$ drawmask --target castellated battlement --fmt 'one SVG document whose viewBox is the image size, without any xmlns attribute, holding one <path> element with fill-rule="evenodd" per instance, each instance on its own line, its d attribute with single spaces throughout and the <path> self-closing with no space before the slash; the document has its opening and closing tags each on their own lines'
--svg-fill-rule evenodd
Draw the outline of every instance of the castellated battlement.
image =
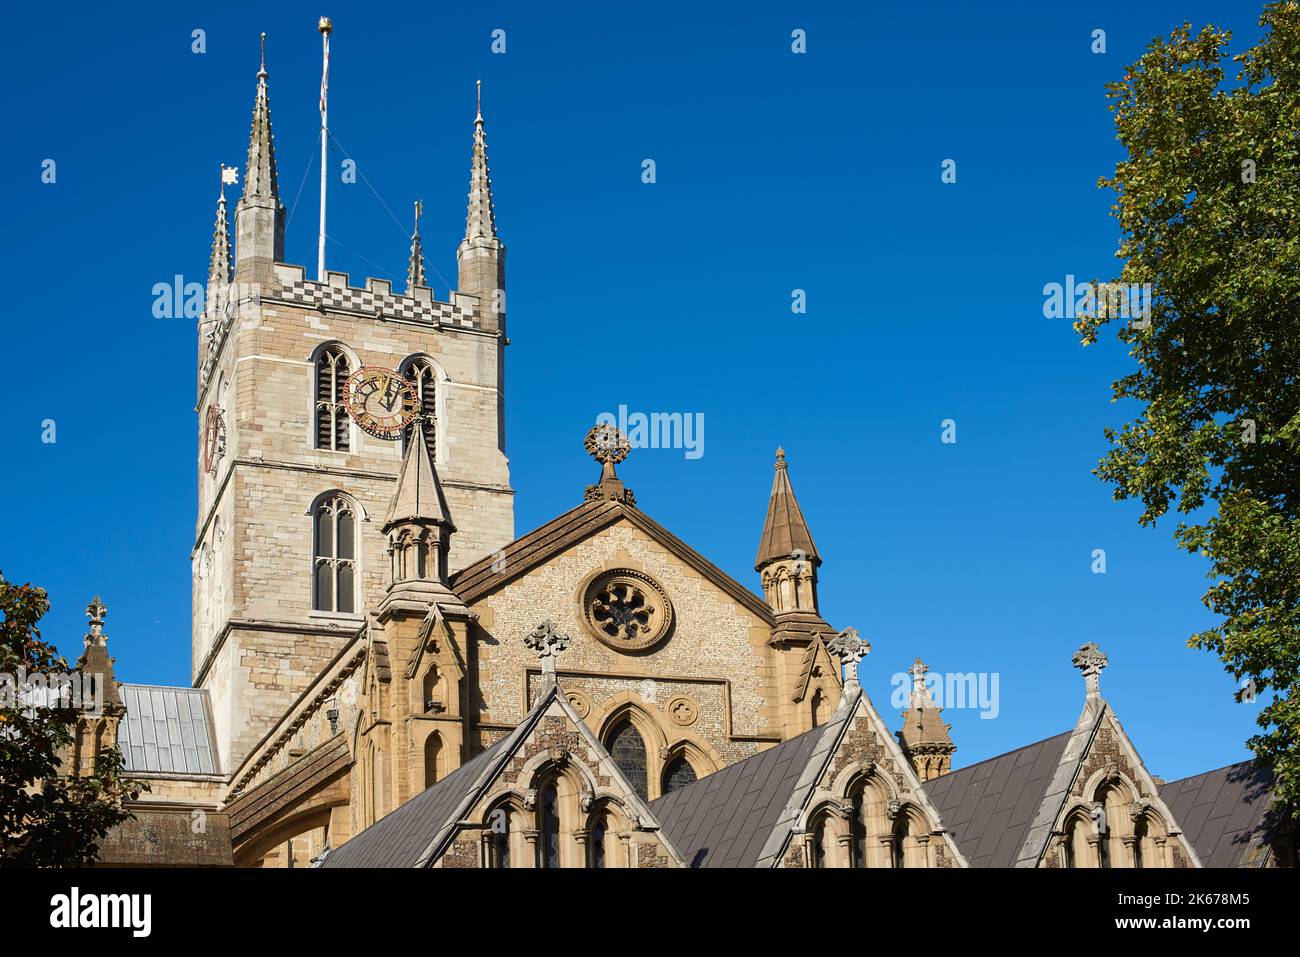
<svg viewBox="0 0 1300 957">
<path fill-rule="evenodd" d="M 432 288 L 416 285 L 405 295 L 393 293 L 391 281 L 367 277 L 364 287 L 350 286 L 348 273 L 327 270 L 324 283 L 306 279 L 304 266 L 277 263 L 274 270 L 279 289 L 263 290 L 262 299 L 271 301 L 369 317 L 426 323 L 443 328 L 463 328 L 483 330 L 479 297 L 451 291 L 449 303 L 435 300 Z"/>
</svg>

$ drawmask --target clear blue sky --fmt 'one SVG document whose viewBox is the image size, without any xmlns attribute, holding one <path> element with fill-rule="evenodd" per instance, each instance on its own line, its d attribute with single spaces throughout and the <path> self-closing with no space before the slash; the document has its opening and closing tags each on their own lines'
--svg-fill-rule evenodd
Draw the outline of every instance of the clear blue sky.
<svg viewBox="0 0 1300 957">
<path fill-rule="evenodd" d="M 887 710 L 891 676 L 920 654 L 937 670 L 1000 673 L 1001 715 L 948 711 L 962 765 L 1070 728 L 1082 704 L 1082 683 L 1069 658 L 1077 645 L 1095 639 L 1111 656 L 1102 686 L 1154 773 L 1174 778 L 1245 758 L 1256 706 L 1232 702 L 1233 683 L 1213 656 L 1185 648 L 1186 636 L 1206 626 L 1204 564 L 1174 548 L 1172 521 L 1146 531 L 1090 472 L 1105 449 L 1102 427 L 1124 419 L 1108 388 L 1130 361 L 1113 342 L 1082 350 L 1066 321 L 1043 318 L 1043 284 L 1112 272 L 1118 231 L 1096 182 L 1120 157 L 1102 88 L 1154 37 L 1186 19 L 1233 28 L 1237 50 L 1257 37 L 1257 3 L 871 3 L 851 13 L 805 13 L 806 4 L 495 5 L 489 14 L 453 4 L 329 3 L 132 6 L 21 4 L 8 12 L 0 66 L 7 133 L 3 169 L 4 348 L 10 380 L 0 427 L 5 499 L 0 564 L 9 580 L 41 583 L 54 602 L 44 633 L 71 657 L 79 651 L 87 599 L 99 592 L 110 607 L 107 630 L 124 681 L 189 683 L 190 560 L 195 518 L 195 323 L 152 318 L 152 286 L 175 275 L 205 281 L 219 163 L 244 165 L 261 30 L 265 30 L 281 192 L 290 208 L 316 148 L 320 13 L 334 17 L 331 127 L 402 224 L 362 185 L 332 185 L 330 265 L 353 276 L 404 276 L 410 203 L 422 196 L 429 265 L 451 278 L 466 211 L 474 82 L 481 75 L 500 232 L 509 247 L 508 443 L 520 535 L 577 503 L 597 472 L 580 443 L 597 413 L 629 409 L 704 413 L 705 455 L 688 461 L 680 450 L 637 450 L 620 471 L 644 509 L 749 587 L 778 443 L 788 451 L 792 479 L 820 551 L 822 612 L 835 626 L 855 625 L 875 646 L 862 671 L 868 692 Z M 315 263 L 315 169 L 288 226 L 287 259 Z M 808 54 L 790 53 L 792 29 L 807 30 Z M 940 444 L 942 419 L 957 421 L 958 444 Z M 1092 29 L 1107 30 L 1108 53 L 1089 52 Z M 791 314 L 792 289 L 807 290 L 808 314 Z M 490 53 L 492 29 L 506 29 L 507 54 Z M 1092 549 L 1106 549 L 1108 573 L 1091 574 Z M 941 184 L 940 163 L 957 160 L 957 184 Z M 207 53 L 191 54 L 192 29 L 206 29 Z M 41 162 L 56 159 L 57 184 L 41 184 Z M 45 418 L 57 420 L 57 444 L 40 442 Z M 655 185 L 640 180 L 644 158 L 657 162 Z"/>
</svg>

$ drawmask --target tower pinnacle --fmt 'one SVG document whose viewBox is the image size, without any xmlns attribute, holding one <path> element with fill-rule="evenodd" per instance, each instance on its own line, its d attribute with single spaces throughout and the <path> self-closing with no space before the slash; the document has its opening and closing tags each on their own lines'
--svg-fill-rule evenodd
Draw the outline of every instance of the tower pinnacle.
<svg viewBox="0 0 1300 957">
<path fill-rule="evenodd" d="M 474 128 L 471 170 L 471 179 L 465 240 L 469 243 L 495 240 L 497 236 L 484 124 L 481 106 L 481 79 L 478 83 L 478 102 Z"/>
<path fill-rule="evenodd" d="M 231 248 L 227 210 L 227 202 L 224 191 L 226 180 L 226 167 L 222 163 L 221 170 L 221 184 L 214 226 L 208 282 L 209 286 L 209 296 L 227 285 L 231 279 Z M 219 307 L 219 303 L 210 304 Z"/>
<path fill-rule="evenodd" d="M 408 265 L 407 288 L 407 296 L 411 295 L 414 286 L 426 286 L 425 265 L 419 228 L 419 223 L 422 212 L 422 201 L 416 200 L 414 206 L 414 226 L 410 256 Z"/>
<path fill-rule="evenodd" d="M 505 334 L 505 262 L 506 248 L 497 235 L 481 100 L 481 79 L 477 85 L 476 115 L 474 124 L 471 177 L 465 236 L 457 251 L 458 275 L 458 292 L 478 298 L 476 313 L 485 328 Z"/>
<path fill-rule="evenodd" d="M 277 169 L 276 165 L 265 60 L 265 33 L 262 37 L 262 57 L 258 74 L 245 173 L 243 193 L 236 207 L 236 274 L 240 281 L 269 280 L 274 262 L 282 261 L 285 221 L 285 209 L 279 198 Z"/>
</svg>

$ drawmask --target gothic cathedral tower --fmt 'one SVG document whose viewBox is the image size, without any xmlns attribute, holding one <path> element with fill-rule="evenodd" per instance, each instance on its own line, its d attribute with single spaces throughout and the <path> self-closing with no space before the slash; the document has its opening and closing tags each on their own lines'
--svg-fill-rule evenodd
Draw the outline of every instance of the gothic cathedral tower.
<svg viewBox="0 0 1300 957">
<path fill-rule="evenodd" d="M 198 516 L 193 561 L 192 682 L 210 692 L 222 768 L 230 773 L 384 599 L 390 562 L 382 529 L 407 444 L 423 435 L 456 529 L 446 561 L 453 572 L 513 540 L 513 498 L 504 446 L 504 247 L 496 233 L 481 107 L 474 123 L 469 216 L 458 256 L 460 289 L 439 302 L 426 282 L 417 220 L 405 290 L 398 294 L 387 280 L 368 279 L 363 288 L 352 288 L 345 273 L 329 272 L 317 282 L 306 279 L 303 267 L 283 264 L 285 208 L 279 196 L 265 63 L 257 87 L 242 195 L 235 205 L 233 259 L 224 191 L 218 202 L 211 258 L 207 309 L 200 322 L 198 403 L 199 425 Z M 345 383 L 364 366 L 401 372 L 415 387 L 421 416 L 393 441 L 366 432 L 345 408 Z"/>
</svg>

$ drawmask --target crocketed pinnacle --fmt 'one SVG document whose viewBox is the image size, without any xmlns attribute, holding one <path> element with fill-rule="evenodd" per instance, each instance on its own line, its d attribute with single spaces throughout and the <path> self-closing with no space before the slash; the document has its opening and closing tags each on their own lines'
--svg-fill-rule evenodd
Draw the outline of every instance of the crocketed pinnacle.
<svg viewBox="0 0 1300 957">
<path fill-rule="evenodd" d="M 255 198 L 278 201 L 278 182 L 273 139 L 264 53 L 265 34 L 263 34 L 263 58 L 261 67 L 257 75 L 258 80 L 245 175 L 243 195 L 243 201 Z"/>
<path fill-rule="evenodd" d="M 496 240 L 497 236 L 483 116 L 481 110 L 481 84 L 480 80 L 480 99 L 474 127 L 473 149 L 466 233 L 465 239 L 467 243 Z"/>
<path fill-rule="evenodd" d="M 419 228 L 419 221 L 422 210 L 422 203 L 418 200 L 415 204 L 415 214 L 410 255 L 408 264 L 407 287 L 408 295 L 414 286 L 426 286 L 425 264 Z"/>
<path fill-rule="evenodd" d="M 227 285 L 232 279 L 231 243 L 226 201 L 223 182 L 217 206 L 210 260 L 209 279 L 209 287 L 219 287 Z"/>
</svg>

